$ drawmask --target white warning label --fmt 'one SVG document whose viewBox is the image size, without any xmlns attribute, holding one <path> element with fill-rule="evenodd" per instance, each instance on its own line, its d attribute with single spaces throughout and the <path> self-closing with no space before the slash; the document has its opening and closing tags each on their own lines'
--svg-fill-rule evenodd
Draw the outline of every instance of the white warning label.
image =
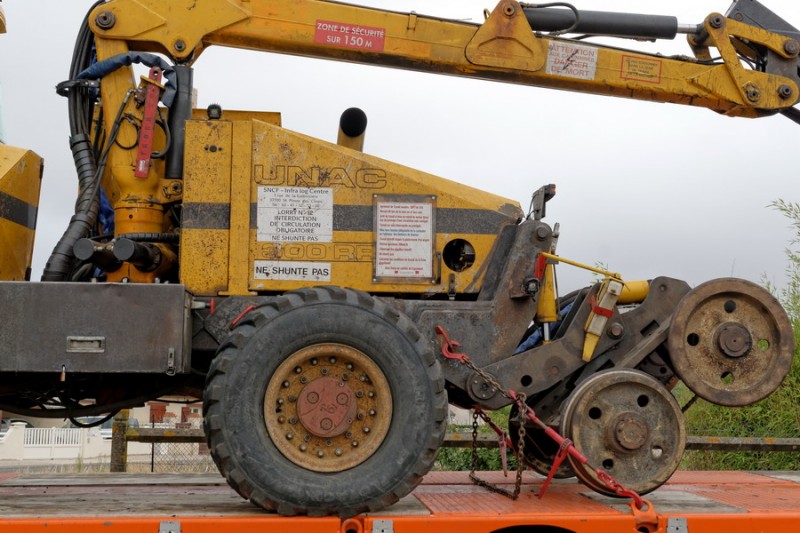
<svg viewBox="0 0 800 533">
<path fill-rule="evenodd" d="M 433 278 L 432 269 L 433 257 L 432 253 L 434 229 L 431 203 L 387 202 L 377 202 L 376 207 L 376 263 L 375 268 L 377 277 L 424 278 Z"/>
<path fill-rule="evenodd" d="M 254 279 L 267 280 L 292 281 L 319 281 L 330 282 L 331 267 L 329 263 L 285 261 L 268 261 L 258 260 L 254 262 Z"/>
<path fill-rule="evenodd" d="M 262 186 L 258 188 L 257 211 L 257 240 L 277 242 L 332 242 L 333 196 L 333 190 L 329 188 L 288 187 Z"/>
<path fill-rule="evenodd" d="M 593 47 L 577 45 L 553 40 L 548 44 L 548 55 L 546 65 L 546 73 L 548 74 L 581 79 L 591 80 L 595 78 L 598 59 L 598 49 Z"/>
</svg>

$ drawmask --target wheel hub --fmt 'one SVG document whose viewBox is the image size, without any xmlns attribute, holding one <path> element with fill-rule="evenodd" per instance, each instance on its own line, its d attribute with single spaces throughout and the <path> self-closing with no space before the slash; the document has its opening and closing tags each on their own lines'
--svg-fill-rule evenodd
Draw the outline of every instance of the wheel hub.
<svg viewBox="0 0 800 533">
<path fill-rule="evenodd" d="M 312 434 L 319 437 L 334 437 L 343 434 L 353 422 L 357 413 L 357 404 L 354 391 L 343 381 L 328 377 L 316 380 L 304 387 L 297 400 L 297 410 L 299 421 Z"/>
<path fill-rule="evenodd" d="M 353 347 L 335 343 L 322 343 L 306 347 L 289 356 L 276 370 L 267 386 L 264 399 L 264 418 L 268 434 L 279 451 L 288 459 L 299 466 L 316 472 L 337 472 L 351 468 L 365 461 L 377 451 L 387 434 L 392 416 L 391 390 L 383 373 L 370 357 Z"/>
<path fill-rule="evenodd" d="M 646 422 L 638 415 L 634 413 L 624 413 L 616 418 L 615 422 L 610 425 L 614 428 L 612 442 L 623 450 L 634 451 L 642 447 L 649 440 L 649 431 Z"/>
<path fill-rule="evenodd" d="M 746 355 L 752 346 L 752 339 L 750 334 L 746 328 L 739 324 L 735 323 L 727 323 L 720 326 L 717 332 L 717 341 L 722 353 L 730 357 L 740 357 Z"/>
</svg>

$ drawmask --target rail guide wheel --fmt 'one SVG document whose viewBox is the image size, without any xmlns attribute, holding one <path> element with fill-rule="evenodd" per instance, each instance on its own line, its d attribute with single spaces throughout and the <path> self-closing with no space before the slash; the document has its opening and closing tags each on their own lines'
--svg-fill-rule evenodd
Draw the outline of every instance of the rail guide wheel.
<svg viewBox="0 0 800 533">
<path fill-rule="evenodd" d="M 611 369 L 594 374 L 577 386 L 563 406 L 561 427 L 565 437 L 573 441 L 577 449 L 587 457 L 590 465 L 605 470 L 624 486 L 641 494 L 651 492 L 666 482 L 679 465 L 685 448 L 686 435 L 680 406 L 670 392 L 654 378 L 640 371 L 631 369 Z M 618 495 L 597 478 L 595 471 L 570 457 L 569 461 L 578 479 L 598 493 L 613 496 Z"/>
<path fill-rule="evenodd" d="M 532 423 L 526 423 L 524 457 L 526 464 L 537 473 L 544 476 L 548 476 L 552 467 L 555 458 L 560 446 L 542 429 Z M 514 450 L 516 451 L 519 443 L 519 422 L 517 418 L 518 409 L 514 406 L 511 410 L 509 421 L 509 429 L 508 433 Z M 566 479 L 576 477 L 568 461 L 563 461 L 554 474 L 555 479 Z M 559 431 L 559 427 L 555 427 L 555 431 Z"/>
<path fill-rule="evenodd" d="M 324 287 L 294 291 L 273 299 L 249 312 L 219 349 L 207 379 L 204 398 L 204 426 L 213 459 L 234 490 L 261 507 L 286 515 L 352 515 L 384 508 L 412 491 L 432 465 L 446 429 L 447 402 L 441 369 L 429 345 L 406 316 L 367 294 L 343 288 Z"/>
<path fill-rule="evenodd" d="M 668 339 L 668 347 L 673 367 L 685 384 L 700 397 L 710 402 L 725 406 L 745 406 L 764 398 L 778 388 L 790 369 L 794 350 L 793 328 L 780 303 L 765 289 L 749 281 L 732 278 L 722 278 L 703 283 L 684 296 L 679 303 L 673 316 Z"/>
</svg>

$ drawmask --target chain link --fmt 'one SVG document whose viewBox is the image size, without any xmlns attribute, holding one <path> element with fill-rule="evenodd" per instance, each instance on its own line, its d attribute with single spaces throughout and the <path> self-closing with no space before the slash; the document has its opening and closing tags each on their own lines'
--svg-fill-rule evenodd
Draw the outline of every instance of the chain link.
<svg viewBox="0 0 800 533">
<path fill-rule="evenodd" d="M 473 413 L 472 469 L 469 475 L 473 482 L 493 492 L 508 496 L 513 499 L 517 499 L 521 489 L 522 473 L 524 466 L 524 449 L 526 433 L 525 422 L 530 420 L 547 432 L 551 431 L 549 427 L 536 417 L 532 410 L 526 403 L 526 394 L 505 390 L 491 375 L 474 365 L 466 354 L 453 351 L 460 345 L 448 338 L 443 328 L 437 326 L 436 331 L 444 337 L 443 353 L 445 357 L 457 360 L 482 378 L 492 389 L 517 405 L 519 421 L 517 453 L 517 473 L 515 485 L 515 490 L 511 492 L 491 484 L 479 478 L 474 474 L 477 467 L 477 425 L 478 411 Z M 620 496 L 632 498 L 635 508 L 641 510 L 645 505 L 641 496 L 634 491 L 626 488 L 609 474 L 601 469 L 592 468 L 600 481 Z M 578 453 L 572 442 L 561 437 L 568 450 L 574 453 Z M 581 461 L 590 466 L 585 456 L 579 455 Z"/>
</svg>

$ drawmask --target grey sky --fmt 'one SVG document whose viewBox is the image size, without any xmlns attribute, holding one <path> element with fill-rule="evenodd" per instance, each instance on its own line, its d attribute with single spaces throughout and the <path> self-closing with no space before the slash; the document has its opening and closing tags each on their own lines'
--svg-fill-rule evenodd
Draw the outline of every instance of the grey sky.
<svg viewBox="0 0 800 533">
<path fill-rule="evenodd" d="M 210 48 L 196 64 L 195 81 L 201 107 L 215 101 L 225 108 L 282 111 L 284 127 L 333 142 L 340 112 L 350 106 L 362 107 L 370 117 L 365 152 L 508 197 L 527 207 L 531 192 L 546 182 L 558 184 L 558 194 L 548 207 L 548 222 L 561 222 L 560 255 L 591 264 L 600 261 L 629 279 L 668 275 L 696 284 L 708 279 L 732 275 L 758 281 L 762 274 L 780 285 L 784 282 L 784 249 L 791 235 L 786 219 L 766 206 L 775 199 L 798 201 L 797 140 L 800 127 L 781 116 L 755 120 L 726 118 L 704 109 L 642 102 L 252 52 Z M 66 100 L 55 94 L 54 86 L 66 77 L 77 26 L 91 2 L 84 0 L 4 0 L 9 33 L 0 37 L 0 79 L 4 130 L 7 144 L 32 148 L 46 159 L 34 265 L 35 279 L 72 213 L 76 181 L 69 154 Z M 699 23 L 710 12 L 725 12 L 728 0 L 673 0 L 669 2 L 575 0 L 578 8 L 675 15 L 685 23 Z M 460 19 L 482 20 L 482 9 L 495 7 L 492 0 L 372 0 L 359 3 Z M 613 41 L 624 47 L 651 52 L 691 54 L 681 36 L 673 42 L 644 43 Z M 800 3 L 793 0 L 764 0 L 767 6 L 796 26 L 800 25 Z M 564 291 L 591 280 L 590 275 L 560 266 L 559 283 Z"/>
</svg>

